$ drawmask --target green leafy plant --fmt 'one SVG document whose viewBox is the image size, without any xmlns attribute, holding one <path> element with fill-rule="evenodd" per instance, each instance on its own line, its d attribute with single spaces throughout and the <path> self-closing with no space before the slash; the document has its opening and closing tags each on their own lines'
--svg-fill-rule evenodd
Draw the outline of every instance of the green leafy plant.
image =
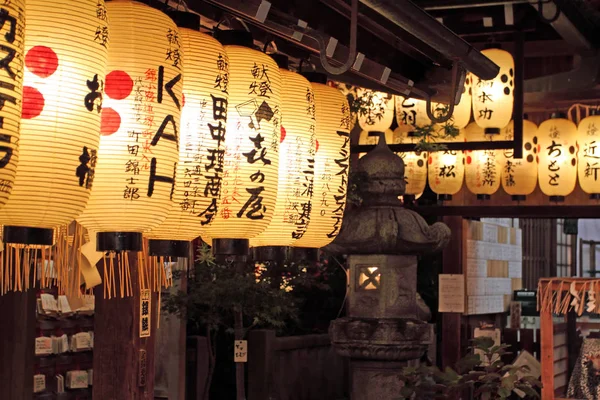
<svg viewBox="0 0 600 400">
<path fill-rule="evenodd" d="M 429 398 L 434 399 L 453 399 L 468 390 L 471 394 L 473 399 L 482 400 L 506 399 L 516 390 L 521 391 L 526 398 L 540 398 L 537 388 L 541 388 L 541 382 L 529 374 L 529 368 L 525 366 L 514 366 L 503 362 L 502 357 L 508 353 L 509 346 L 504 344 L 495 345 L 493 339 L 486 337 L 481 337 L 473 340 L 472 349 L 478 350 L 482 356 L 472 353 L 463 358 L 452 368 L 446 368 L 443 372 L 434 366 L 428 366 L 410 367 L 404 368 L 400 377 L 403 384 L 400 394 L 400 399 L 412 400 Z"/>
</svg>

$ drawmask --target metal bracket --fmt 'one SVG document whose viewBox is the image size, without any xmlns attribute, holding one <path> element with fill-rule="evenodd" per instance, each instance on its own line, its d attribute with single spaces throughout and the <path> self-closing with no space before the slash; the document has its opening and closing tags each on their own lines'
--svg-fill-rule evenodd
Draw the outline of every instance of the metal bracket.
<svg viewBox="0 0 600 400">
<path fill-rule="evenodd" d="M 452 80 L 451 93 L 454 95 L 449 103 L 449 107 L 447 112 L 443 116 L 437 117 L 434 115 L 431 109 L 431 96 L 426 96 L 426 109 L 427 115 L 431 122 L 435 124 L 441 124 L 447 122 L 452 117 L 456 100 L 455 95 L 457 92 L 459 82 L 462 81 L 464 82 L 465 70 L 460 66 L 459 62 L 456 58 L 453 62 L 452 73 Z"/>
</svg>

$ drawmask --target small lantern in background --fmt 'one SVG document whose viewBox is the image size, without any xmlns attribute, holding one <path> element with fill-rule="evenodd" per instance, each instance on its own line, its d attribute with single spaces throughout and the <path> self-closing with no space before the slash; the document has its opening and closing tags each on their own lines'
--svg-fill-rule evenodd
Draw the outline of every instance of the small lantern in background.
<svg viewBox="0 0 600 400">
<path fill-rule="evenodd" d="M 350 112 L 347 100 L 338 90 L 325 85 L 326 76 L 318 74 L 305 74 L 312 83 L 315 100 L 317 145 L 315 157 L 315 173 L 311 220 L 303 237 L 293 242 L 294 250 L 305 249 L 318 249 L 331 243 L 340 232 L 346 201 L 348 182 L 350 147 Z"/>
<path fill-rule="evenodd" d="M 395 96 L 396 121 L 399 126 L 422 127 L 431 124 L 431 122 L 427 114 L 427 110 L 426 109 L 427 105 L 426 101 L 412 98 L 408 98 L 401 96 Z M 439 107 L 444 107 L 443 105 Z"/>
<path fill-rule="evenodd" d="M 100 148 L 95 170 L 94 187 L 86 209 L 77 221 L 97 237 L 97 250 L 103 252 L 116 252 L 120 262 L 129 260 L 121 251 L 142 251 L 142 233 L 152 229 L 164 221 L 173 203 L 176 164 L 178 159 L 179 126 L 182 101 L 182 54 L 178 29 L 173 20 L 160 11 L 135 1 L 112 1 L 106 4 L 110 16 L 111 42 L 102 115 Z M 121 284 L 121 295 L 132 295 L 129 273 L 119 277 Z M 117 272 L 117 267 L 112 268 L 113 258 L 109 258 L 112 266 L 107 268 L 108 276 L 104 277 L 105 285 Z M 157 288 L 157 281 L 143 283 L 141 289 Z M 104 293 L 109 297 L 116 296 L 116 287 L 112 286 L 112 293 Z M 119 271 L 128 271 L 127 267 L 118 262 Z"/>
<path fill-rule="evenodd" d="M 537 184 L 538 164 L 538 146 L 537 127 L 533 122 L 523 119 L 523 155 L 522 159 L 515 159 L 513 149 L 503 150 L 502 186 L 506 193 L 512 196 L 513 201 L 522 201 L 535 190 Z M 512 121 L 501 131 L 503 140 L 514 141 L 514 122 Z"/>
<path fill-rule="evenodd" d="M 201 235 L 204 226 L 210 224 L 218 211 L 217 205 L 220 195 L 225 151 L 224 146 L 226 135 L 225 127 L 227 122 L 226 115 L 220 107 L 227 108 L 228 102 L 229 60 L 222 45 L 211 36 L 200 32 L 200 17 L 190 13 L 176 13 L 175 18 L 179 28 L 179 38 L 182 50 L 185 55 L 183 90 L 184 99 L 181 112 L 181 126 L 179 138 L 179 155 L 173 199 L 174 203 L 163 223 L 144 234 L 149 239 L 149 250 L 151 269 L 158 268 L 153 264 L 163 265 L 165 257 L 190 257 L 190 241 Z"/>
<path fill-rule="evenodd" d="M 437 194 L 441 201 L 452 200 L 452 196 L 459 192 L 463 184 L 465 173 L 465 159 L 463 151 L 445 149 L 440 151 L 430 152 L 429 156 L 428 175 L 428 183 L 433 192 Z M 440 138 L 440 142 L 457 143 L 465 142 L 465 132 L 461 128 L 458 135 L 454 137 L 449 136 Z"/>
<path fill-rule="evenodd" d="M 584 192 L 589 194 L 591 199 L 600 200 L 600 119 L 600 115 L 597 114 L 598 110 L 590 110 L 590 115 L 579 122 L 577 137 L 578 146 L 578 173 L 579 185 Z"/>
<path fill-rule="evenodd" d="M 3 60 L 3 67 L 0 73 L 0 95 L 2 100 L 0 106 L 0 208 L 5 204 L 14 186 L 18 158 L 18 148 L 17 143 L 19 143 L 24 72 L 24 57 L 25 39 L 24 35 L 25 25 L 25 0 L 16 0 L 4 3 L 1 9 L 3 14 L 2 19 L 5 28 L 8 32 L 0 38 L 0 44 L 6 54 Z"/>
<path fill-rule="evenodd" d="M 558 202 L 564 201 L 564 197 L 573 192 L 577 179 L 577 127 L 574 123 L 567 119 L 565 114 L 557 113 L 552 115 L 551 119 L 542 122 L 538 128 L 538 136 L 539 140 L 538 149 L 539 158 L 538 171 L 538 180 L 540 189 L 545 195 L 549 196 L 551 201 Z"/>
<path fill-rule="evenodd" d="M 482 200 L 486 200 L 499 189 L 501 180 L 502 154 L 499 150 L 477 150 L 475 151 L 466 151 L 465 156 L 466 160 L 465 175 L 466 186 L 471 193 L 476 194 L 478 199 Z M 485 130 L 473 122 L 465 128 L 465 137 L 467 142 L 471 142 L 492 141 L 498 135 L 489 134 L 485 134 Z"/>
<path fill-rule="evenodd" d="M 358 110 L 358 122 L 361 129 L 367 131 L 384 132 L 391 127 L 394 117 L 394 104 L 393 95 L 383 92 L 374 91 L 362 88 L 357 88 L 357 97 L 362 107 Z"/>
<path fill-rule="evenodd" d="M 19 161 L 11 195 L 4 207 L 0 209 L 0 223 L 4 225 L 3 241 L 11 248 L 8 258 L 20 257 L 23 263 L 8 263 L 7 268 L 14 268 L 11 281 L 2 282 L 4 289 L 25 289 L 30 285 L 29 270 L 34 252 L 30 252 L 31 246 L 42 246 L 43 265 L 52 263 L 50 248 L 54 243 L 54 228 L 69 223 L 82 212 L 88 200 L 94 179 L 94 169 L 99 141 L 103 86 L 106 72 L 108 39 L 107 16 L 103 0 L 58 0 L 50 2 L 43 0 L 27 0 L 25 5 L 26 21 L 24 69 L 20 64 L 23 58 L 15 59 L 4 68 L 24 70 L 22 112 L 18 153 Z M 23 17 L 13 11 L 13 15 L 4 15 L 4 27 L 16 35 L 11 46 L 18 46 L 17 41 L 23 40 Z M 17 123 L 7 115 L 4 120 L 5 128 L 15 129 Z M 21 1 L 13 1 L 1 7 L 10 13 L 11 6 L 22 6 Z M 16 93 L 11 94 L 10 85 L 1 89 L 2 94 L 12 96 L 17 102 Z M 4 110 L 16 107 L 10 99 L 4 99 Z M 61 267 L 61 260 L 54 260 L 54 269 L 58 271 Z M 7 184 L 3 182 L 1 192 L 8 192 Z M 0 277 L 9 271 L 0 269 Z M 8 40 L 9 33 L 2 37 Z"/>
<path fill-rule="evenodd" d="M 273 216 L 278 191 L 279 145 L 282 135 L 281 116 L 281 100 L 282 80 L 277 63 L 269 56 L 253 48 L 253 39 L 250 33 L 238 31 L 217 31 L 217 39 L 223 44 L 229 59 L 229 100 L 227 108 L 227 134 L 225 142 L 224 170 L 218 211 L 211 223 L 204 227 L 202 237 L 207 242 L 212 239 L 213 251 L 218 255 L 226 255 L 228 244 L 237 243 L 231 255 L 244 255 L 248 253 L 249 239 L 257 236 L 267 228 Z"/>
<path fill-rule="evenodd" d="M 260 249 L 266 247 L 277 247 L 290 246 L 294 241 L 302 238 L 306 232 L 311 220 L 312 199 L 314 192 L 315 164 L 315 150 L 317 145 L 315 97 L 310 82 L 301 75 L 288 70 L 288 58 L 280 55 L 273 55 L 274 59 L 278 62 L 283 86 L 285 87 L 281 94 L 281 110 L 282 118 L 281 135 L 279 147 L 279 167 L 277 197 L 271 221 L 265 230 L 254 238 L 250 239 L 250 246 L 255 247 L 258 252 L 255 261 L 281 261 L 265 259 L 270 252 L 265 252 L 261 255 Z"/>
<path fill-rule="evenodd" d="M 499 73 L 494 79 L 488 80 L 482 80 L 471 73 L 472 81 L 472 96 L 473 112 L 475 121 L 478 126 L 484 129 L 486 134 L 499 134 L 501 129 L 508 125 L 511 119 L 513 111 L 514 93 L 514 61 L 512 55 L 504 50 L 492 48 L 481 51 L 483 54 L 500 67 Z"/>
<path fill-rule="evenodd" d="M 408 202 L 421 196 L 425 188 L 427 181 L 427 151 L 415 151 L 413 152 L 397 152 L 396 154 L 403 159 L 405 167 L 405 178 L 406 184 L 405 193 L 403 196 L 403 201 Z M 417 144 L 419 139 L 414 136 L 412 128 L 407 126 L 399 126 L 393 133 L 391 138 L 386 137 L 387 144 Z"/>
</svg>

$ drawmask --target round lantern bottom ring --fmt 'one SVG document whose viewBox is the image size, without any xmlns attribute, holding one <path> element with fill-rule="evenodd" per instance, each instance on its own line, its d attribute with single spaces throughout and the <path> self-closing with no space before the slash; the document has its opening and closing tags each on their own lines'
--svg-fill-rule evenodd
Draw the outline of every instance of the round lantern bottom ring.
<svg viewBox="0 0 600 400">
<path fill-rule="evenodd" d="M 264 262 L 268 261 L 279 262 L 285 262 L 287 254 L 289 248 L 285 246 L 258 246 L 252 248 L 252 253 L 254 261 L 260 261 Z"/>
<path fill-rule="evenodd" d="M 213 254 L 218 255 L 226 255 L 235 256 L 239 255 L 244 256 L 249 254 L 249 239 L 213 239 L 212 244 Z"/>
<path fill-rule="evenodd" d="M 483 201 L 492 199 L 490 198 L 492 197 L 488 194 L 477 194 L 477 200 L 481 200 Z"/>
<path fill-rule="evenodd" d="M 511 197 L 512 201 L 518 202 L 527 200 L 525 195 L 512 195 Z"/>
<path fill-rule="evenodd" d="M 452 195 L 448 194 L 441 194 L 439 195 L 438 196 L 438 200 L 442 202 L 447 201 L 451 201 L 452 199 Z"/>
<path fill-rule="evenodd" d="M 600 193 L 592 193 L 594 194 L 590 194 L 589 198 L 592 200 L 600 200 Z"/>
<path fill-rule="evenodd" d="M 54 229 L 14 226 L 4 226 L 3 235 L 3 242 L 8 243 L 30 245 L 36 245 L 53 246 Z"/>
<path fill-rule="evenodd" d="M 142 244 L 143 242 L 142 233 L 136 232 L 97 232 L 97 251 L 101 252 L 112 251 L 118 252 L 123 251 L 132 251 L 137 252 L 142 251 Z"/>
<path fill-rule="evenodd" d="M 298 262 L 302 261 L 315 262 L 319 260 L 319 248 L 303 247 L 291 247 L 291 259 Z"/>
<path fill-rule="evenodd" d="M 149 255 L 159 257 L 174 257 L 189 258 L 190 246 L 190 241 L 172 240 L 160 240 L 150 239 L 148 245 Z"/>
<path fill-rule="evenodd" d="M 555 203 L 561 203 L 565 201 L 565 196 L 549 196 L 549 201 Z"/>
</svg>

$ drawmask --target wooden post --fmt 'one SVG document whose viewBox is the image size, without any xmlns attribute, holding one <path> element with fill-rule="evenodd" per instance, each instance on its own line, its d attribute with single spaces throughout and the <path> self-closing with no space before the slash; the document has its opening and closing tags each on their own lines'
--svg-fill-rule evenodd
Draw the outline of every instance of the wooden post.
<svg viewBox="0 0 600 400">
<path fill-rule="evenodd" d="M 0 398 L 14 400 L 30 400 L 33 396 L 33 380 L 34 372 L 36 317 L 36 289 L 31 289 L 25 292 L 10 292 L 0 297 Z"/>
<path fill-rule="evenodd" d="M 275 339 L 275 331 L 271 330 L 254 330 L 249 332 L 248 351 L 248 400 L 258 400 L 269 399 L 270 395 L 272 371 L 273 344 Z"/>
<path fill-rule="evenodd" d="M 93 399 L 111 399 L 146 400 L 154 398 L 154 342 L 158 311 L 157 306 L 158 296 L 154 292 L 151 297 L 151 317 L 150 338 L 140 338 L 140 290 L 138 282 L 138 265 L 137 252 L 128 252 L 130 271 L 134 296 L 125 298 L 103 299 L 103 286 L 96 287 L 95 295 L 93 386 Z M 98 270 L 103 272 L 103 261 L 98 262 Z M 118 274 L 116 274 L 116 283 L 118 288 Z"/>
<path fill-rule="evenodd" d="M 552 314 L 552 307 L 544 307 L 540 312 L 541 336 L 541 362 L 542 366 L 541 370 L 541 374 L 543 386 L 542 391 L 542 399 L 547 400 L 554 400 L 554 338 Z"/>
<path fill-rule="evenodd" d="M 459 216 L 453 216 L 444 218 L 443 222 L 451 228 L 451 238 L 449 244 L 444 248 L 443 255 L 443 274 L 463 274 L 463 249 L 466 244 L 466 240 L 464 240 L 464 231 L 463 218 Z M 461 331 L 462 313 L 442 313 L 442 334 L 441 359 L 443 368 L 454 365 L 461 357 Z"/>
</svg>

